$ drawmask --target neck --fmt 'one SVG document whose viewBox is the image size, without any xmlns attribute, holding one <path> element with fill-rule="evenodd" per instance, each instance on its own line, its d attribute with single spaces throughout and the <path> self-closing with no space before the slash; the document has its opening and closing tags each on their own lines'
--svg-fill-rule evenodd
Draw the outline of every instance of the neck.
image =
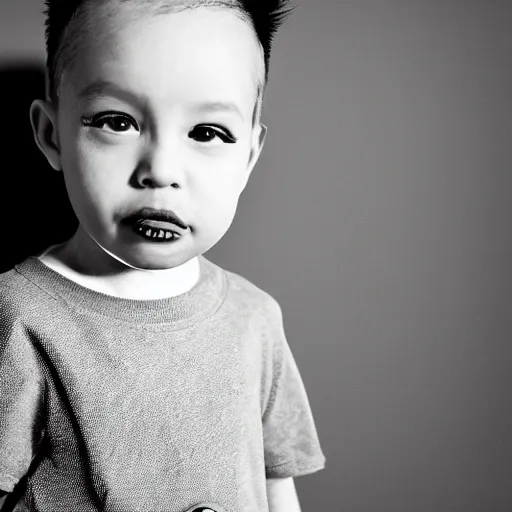
<svg viewBox="0 0 512 512">
<path fill-rule="evenodd" d="M 79 228 L 76 234 L 68 241 L 51 247 L 38 257 L 44 264 L 63 275 L 67 278 L 83 286 L 105 294 L 127 299 L 150 300 L 173 297 L 187 292 L 196 284 L 200 276 L 199 259 L 195 257 L 175 268 L 156 270 L 145 270 L 132 268 L 115 259 L 98 245 L 85 251 L 80 241 L 84 235 Z"/>
</svg>

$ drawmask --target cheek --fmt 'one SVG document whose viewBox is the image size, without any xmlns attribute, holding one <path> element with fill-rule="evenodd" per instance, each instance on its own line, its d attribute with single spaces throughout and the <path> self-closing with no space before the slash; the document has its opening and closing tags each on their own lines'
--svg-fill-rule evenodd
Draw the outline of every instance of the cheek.
<svg viewBox="0 0 512 512">
<path fill-rule="evenodd" d="M 65 155 L 63 159 L 63 166 L 70 179 L 91 196 L 108 196 L 113 199 L 124 190 L 122 185 L 127 185 L 129 178 L 129 171 L 132 160 L 130 152 L 117 149 L 115 151 L 80 139 Z"/>
<path fill-rule="evenodd" d="M 234 219 L 240 195 L 240 188 L 238 184 L 238 180 L 222 180 L 212 180 L 208 183 L 204 183 L 200 193 L 194 197 L 195 213 L 193 216 L 197 222 L 197 228 L 208 231 L 215 237 L 226 232 Z"/>
<path fill-rule="evenodd" d="M 242 191 L 246 182 L 250 149 L 247 144 L 239 143 L 237 148 L 225 157 L 212 162 L 210 166 L 206 165 L 203 169 L 211 169 L 208 173 L 209 185 L 213 184 L 217 188 L 223 188 L 226 193 L 239 195 Z"/>
<path fill-rule="evenodd" d="M 194 174 L 196 181 L 194 187 L 197 193 L 196 198 L 199 205 L 203 204 L 208 205 L 210 209 L 215 209 L 213 215 L 222 214 L 235 208 L 237 202 L 246 182 L 247 170 L 247 165 L 245 155 L 241 154 L 236 154 L 228 158 L 220 160 L 216 162 L 208 162 L 209 165 L 200 166 Z"/>
</svg>

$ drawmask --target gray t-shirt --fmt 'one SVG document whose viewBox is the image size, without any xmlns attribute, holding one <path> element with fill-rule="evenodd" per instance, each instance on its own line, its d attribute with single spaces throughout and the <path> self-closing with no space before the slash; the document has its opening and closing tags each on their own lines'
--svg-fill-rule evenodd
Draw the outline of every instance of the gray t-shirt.
<svg viewBox="0 0 512 512">
<path fill-rule="evenodd" d="M 200 503 L 215 503 L 228 512 L 268 512 L 265 478 L 294 477 L 318 471 L 325 463 L 304 386 L 284 334 L 280 307 L 272 297 L 242 277 L 226 271 L 200 256 L 200 280 L 190 291 L 177 297 L 145 301 L 119 298 L 93 291 L 67 279 L 32 256 L 0 276 L 0 489 L 11 492 L 21 479 L 22 497 L 15 510 L 45 511 L 183 512 Z"/>
</svg>

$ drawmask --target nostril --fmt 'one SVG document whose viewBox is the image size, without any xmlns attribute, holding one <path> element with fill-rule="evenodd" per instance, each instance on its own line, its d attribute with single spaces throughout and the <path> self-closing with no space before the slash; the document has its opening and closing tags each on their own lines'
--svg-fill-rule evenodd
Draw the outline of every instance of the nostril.
<svg viewBox="0 0 512 512">
<path fill-rule="evenodd" d="M 141 185 L 146 188 L 155 188 L 155 184 L 154 183 L 151 179 L 147 178 L 145 178 L 141 181 Z"/>
</svg>

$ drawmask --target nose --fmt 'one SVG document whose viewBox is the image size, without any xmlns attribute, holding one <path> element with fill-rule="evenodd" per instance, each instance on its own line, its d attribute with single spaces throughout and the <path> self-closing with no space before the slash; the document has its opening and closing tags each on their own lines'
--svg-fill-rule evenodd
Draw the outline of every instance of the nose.
<svg viewBox="0 0 512 512">
<path fill-rule="evenodd" d="M 185 183 L 185 175 L 184 160 L 181 156 L 179 150 L 175 145 L 165 144 L 160 144 L 152 147 L 143 157 L 135 173 L 135 177 L 138 187 L 145 188 L 153 188 L 170 187 L 178 189 L 183 187 Z"/>
</svg>

